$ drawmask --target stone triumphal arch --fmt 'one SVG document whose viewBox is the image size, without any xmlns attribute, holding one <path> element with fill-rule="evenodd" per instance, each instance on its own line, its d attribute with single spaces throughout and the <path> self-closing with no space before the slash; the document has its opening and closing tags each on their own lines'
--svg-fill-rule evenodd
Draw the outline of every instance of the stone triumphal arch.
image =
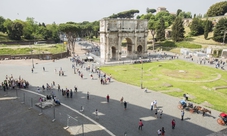
<svg viewBox="0 0 227 136">
<path fill-rule="evenodd" d="M 115 60 L 122 60 L 123 56 L 125 58 L 134 59 L 136 58 L 145 56 L 145 55 L 147 51 L 147 39 L 148 29 L 147 24 L 148 24 L 147 20 L 126 19 L 103 19 L 101 20 L 100 21 L 100 44 L 101 58 L 103 62 L 105 62 Z M 123 46 L 122 41 L 124 41 L 124 45 Z"/>
</svg>

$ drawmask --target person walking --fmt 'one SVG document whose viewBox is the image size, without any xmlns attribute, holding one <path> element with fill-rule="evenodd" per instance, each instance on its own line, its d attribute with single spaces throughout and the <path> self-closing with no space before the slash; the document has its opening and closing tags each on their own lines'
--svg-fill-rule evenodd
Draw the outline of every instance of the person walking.
<svg viewBox="0 0 227 136">
<path fill-rule="evenodd" d="M 120 100 L 120 103 L 123 103 L 123 98 L 124 100 L 123 96 Z"/>
<path fill-rule="evenodd" d="M 58 83 L 58 91 L 60 91 L 60 85 Z"/>
<path fill-rule="evenodd" d="M 154 108 L 158 109 L 157 108 L 157 100 L 154 100 L 153 104 Z"/>
<path fill-rule="evenodd" d="M 163 110 L 161 108 L 159 111 L 160 115 L 160 120 L 162 118 Z"/>
<path fill-rule="evenodd" d="M 161 136 L 161 130 L 159 128 L 157 132 L 158 136 Z"/>
<path fill-rule="evenodd" d="M 149 109 L 153 110 L 153 102 L 151 102 L 151 108 Z"/>
<path fill-rule="evenodd" d="M 109 98 L 110 98 L 108 94 L 106 97 L 108 104 L 109 102 Z"/>
<path fill-rule="evenodd" d="M 89 92 L 87 92 L 87 100 L 89 100 Z"/>
<path fill-rule="evenodd" d="M 98 114 L 98 109 L 96 109 L 95 112 L 96 119 L 99 119 Z"/>
<path fill-rule="evenodd" d="M 165 132 L 164 127 L 162 127 L 161 132 L 161 136 L 165 136 Z"/>
<path fill-rule="evenodd" d="M 69 91 L 70 90 L 66 89 L 67 93 L 66 91 L 67 98 L 69 98 Z"/>
<path fill-rule="evenodd" d="M 157 114 L 158 110 L 159 109 L 155 109 L 155 117 L 158 118 Z"/>
<path fill-rule="evenodd" d="M 172 121 L 172 129 L 174 129 L 176 124 L 174 118 Z"/>
<path fill-rule="evenodd" d="M 142 120 L 139 120 L 139 125 L 138 129 L 141 130 L 142 130 L 143 124 Z"/>
<path fill-rule="evenodd" d="M 45 67 L 43 67 L 43 71 L 45 71 Z"/>
<path fill-rule="evenodd" d="M 125 111 L 127 107 L 127 102 L 125 100 L 124 102 L 124 107 Z"/>
<path fill-rule="evenodd" d="M 75 84 L 74 89 L 74 91 L 77 92 L 77 86 Z"/>
<path fill-rule="evenodd" d="M 70 98 L 72 98 L 73 93 L 71 88 L 70 90 Z"/>
<path fill-rule="evenodd" d="M 183 122 L 184 114 L 184 110 L 182 110 L 181 113 L 181 119 Z"/>
</svg>

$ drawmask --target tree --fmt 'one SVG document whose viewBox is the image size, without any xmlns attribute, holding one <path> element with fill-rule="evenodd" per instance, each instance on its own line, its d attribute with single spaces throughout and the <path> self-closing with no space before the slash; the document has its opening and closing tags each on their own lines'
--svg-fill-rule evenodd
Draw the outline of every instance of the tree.
<svg viewBox="0 0 227 136">
<path fill-rule="evenodd" d="M 108 17 L 111 18 L 134 18 L 135 14 L 140 12 L 138 11 L 140 10 L 130 10 L 126 11 L 120 12 L 118 14 L 114 14 Z"/>
<path fill-rule="evenodd" d="M 39 36 L 38 30 L 39 26 L 37 22 L 35 22 L 34 18 L 28 17 L 27 17 L 25 22 L 23 24 L 23 35 L 25 39 L 35 39 L 35 37 L 38 38 L 40 37 L 41 38 L 41 36 Z"/>
<path fill-rule="evenodd" d="M 174 22 L 172 26 L 172 31 L 171 35 L 174 42 L 182 41 L 184 38 L 185 29 L 184 31 L 183 21 L 182 18 L 178 17 L 177 17 Z"/>
<path fill-rule="evenodd" d="M 50 25 L 45 26 L 47 27 L 47 28 L 51 33 L 51 40 L 52 38 L 55 42 L 59 42 L 60 40 L 60 32 L 59 34 L 58 24 L 57 26 L 55 22 Z"/>
<path fill-rule="evenodd" d="M 146 10 L 147 14 L 149 13 L 153 13 L 152 14 L 156 12 L 156 9 L 151 9 L 147 8 Z"/>
<path fill-rule="evenodd" d="M 175 15 L 179 16 L 179 15 L 182 11 L 183 10 L 179 9 L 177 10 L 177 14 Z"/>
<path fill-rule="evenodd" d="M 6 19 L 3 24 L 3 25 L 6 29 L 7 34 L 8 34 L 12 31 L 12 27 L 11 27 L 13 23 L 14 22 L 9 19 Z"/>
<path fill-rule="evenodd" d="M 192 18 L 191 12 L 180 12 L 180 14 L 178 16 L 182 18 Z"/>
<path fill-rule="evenodd" d="M 46 28 L 46 25 L 45 28 L 42 24 L 42 26 L 39 26 L 38 33 L 42 39 L 48 40 L 48 39 L 52 37 L 52 35 L 51 31 Z"/>
<path fill-rule="evenodd" d="M 149 20 L 148 24 L 148 28 L 150 31 L 152 36 L 153 42 L 152 41 L 153 45 L 153 51 L 154 49 L 155 42 L 155 38 L 156 30 L 155 32 L 156 28 L 157 24 L 156 25 L 157 22 L 153 20 Z"/>
<path fill-rule="evenodd" d="M 218 16 L 223 15 L 226 13 L 227 13 L 227 1 L 221 1 L 223 2 L 219 2 L 214 4 L 208 9 L 207 13 L 208 17 Z"/>
<path fill-rule="evenodd" d="M 144 15 L 143 13 L 140 17 L 140 19 L 145 19 L 150 20 L 152 16 L 153 18 L 154 16 L 154 15 L 150 13 Z"/>
<path fill-rule="evenodd" d="M 13 22 L 13 23 L 11 27 L 12 27 L 12 31 L 10 32 L 9 37 L 14 40 L 21 40 L 21 36 L 23 35 L 23 26 L 21 22 L 17 21 Z"/>
<path fill-rule="evenodd" d="M 93 22 L 92 23 L 92 27 L 94 35 L 96 38 L 98 37 L 99 33 L 100 26 L 99 21 L 95 21 Z"/>
<path fill-rule="evenodd" d="M 204 32 L 204 38 L 207 39 L 208 37 L 209 30 L 208 17 L 205 23 Z"/>
<path fill-rule="evenodd" d="M 208 33 L 212 31 L 212 27 L 213 27 L 212 21 L 208 20 L 208 17 L 204 23 L 204 38 L 207 39 L 208 35 Z"/>
<path fill-rule="evenodd" d="M 195 36 L 199 35 L 204 34 L 204 29 L 202 20 L 198 18 L 193 18 L 192 22 L 190 26 L 191 33 L 189 33 L 193 36 Z"/>
<path fill-rule="evenodd" d="M 13 40 L 20 40 L 22 35 L 23 35 L 23 26 L 20 20 L 15 20 L 14 22 L 9 19 L 8 19 L 4 22 L 3 26 L 4 24 L 4 26 L 7 30 L 8 37 Z"/>
<path fill-rule="evenodd" d="M 2 33 L 6 32 L 6 29 L 3 24 L 4 24 L 5 20 L 1 15 L 0 17 L 0 32 L 4 32 Z"/>
<path fill-rule="evenodd" d="M 76 39 L 78 36 L 80 29 L 80 27 L 78 25 L 74 24 L 67 23 L 65 24 L 60 24 L 59 26 L 59 30 L 64 33 L 65 33 L 66 36 L 68 40 L 68 46 L 67 48 L 70 52 L 71 50 L 71 54 L 74 54 L 75 48 L 75 43 Z"/>
<path fill-rule="evenodd" d="M 225 34 L 227 30 L 227 18 L 221 18 L 215 26 L 213 36 L 213 40 L 217 41 L 218 42 L 223 42 L 223 40 L 226 42 L 227 40 L 227 36 L 223 39 Z"/>
<path fill-rule="evenodd" d="M 157 35 L 156 36 L 157 40 L 164 41 L 165 39 L 165 23 L 163 18 L 161 17 L 158 24 L 156 29 Z"/>
</svg>

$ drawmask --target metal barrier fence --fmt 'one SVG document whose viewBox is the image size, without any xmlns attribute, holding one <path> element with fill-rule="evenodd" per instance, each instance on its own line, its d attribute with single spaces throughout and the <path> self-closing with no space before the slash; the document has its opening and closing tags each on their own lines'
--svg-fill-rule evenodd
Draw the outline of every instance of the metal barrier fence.
<svg viewBox="0 0 227 136">
<path fill-rule="evenodd" d="M 50 105 L 46 107 L 42 108 L 40 108 L 44 106 L 39 102 L 40 97 L 45 97 L 46 95 L 51 93 L 51 91 L 47 91 L 43 92 L 40 93 L 36 92 L 34 88 L 28 88 L 34 93 L 25 92 L 28 91 L 24 89 L 20 89 L 16 88 L 17 89 L 12 89 L 4 91 L 0 89 L 0 93 L 2 96 L 9 97 L 15 97 L 17 100 L 19 102 L 29 108 L 27 109 L 29 110 L 33 110 L 37 112 L 37 118 L 40 116 L 46 116 L 50 119 L 51 123 L 56 121 L 63 125 L 66 130 L 70 132 L 71 135 L 82 136 L 93 135 L 95 125 L 93 124 L 82 116 L 74 111 L 67 109 L 67 107 L 63 106 L 58 106 Z M 79 111 L 81 110 L 81 114 L 84 111 L 78 108 L 78 112 Z M 40 106 L 36 106 L 39 105 L 40 103 Z M 60 93 L 62 92 L 57 92 Z"/>
</svg>

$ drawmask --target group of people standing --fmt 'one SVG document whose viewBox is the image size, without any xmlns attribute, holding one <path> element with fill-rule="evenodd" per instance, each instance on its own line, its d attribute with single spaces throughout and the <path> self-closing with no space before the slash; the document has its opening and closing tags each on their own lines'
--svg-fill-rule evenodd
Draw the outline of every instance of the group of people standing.
<svg viewBox="0 0 227 136">
<path fill-rule="evenodd" d="M 5 91 L 9 89 L 15 89 L 16 87 L 19 88 L 28 88 L 29 84 L 30 83 L 19 76 L 19 78 L 17 79 L 13 78 L 13 77 L 12 73 L 11 76 L 6 75 L 6 77 L 4 81 L 0 84 L 0 87 Z"/>
</svg>

